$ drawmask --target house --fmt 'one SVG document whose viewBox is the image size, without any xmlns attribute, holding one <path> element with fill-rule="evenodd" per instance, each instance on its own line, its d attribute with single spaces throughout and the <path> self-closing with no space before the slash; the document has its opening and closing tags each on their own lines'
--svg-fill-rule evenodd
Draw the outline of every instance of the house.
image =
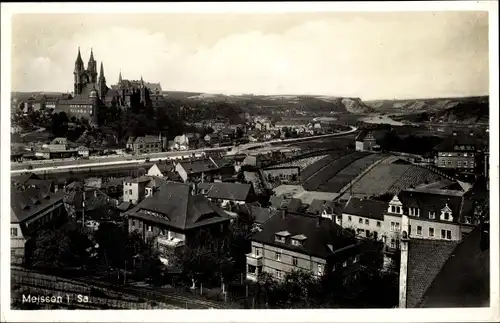
<svg viewBox="0 0 500 323">
<path fill-rule="evenodd" d="M 66 150 L 68 146 L 68 141 L 66 138 L 60 137 L 56 137 L 58 138 L 54 138 L 45 148 L 55 151 Z"/>
<path fill-rule="evenodd" d="M 257 231 L 261 231 L 262 226 L 277 213 L 282 212 L 281 210 L 277 210 L 270 208 L 261 207 L 259 203 L 255 202 L 254 203 L 242 204 L 238 205 L 236 211 L 238 213 L 242 213 L 248 215 L 252 217 L 254 222 L 252 231 L 256 232 Z"/>
<path fill-rule="evenodd" d="M 261 273 L 267 272 L 277 279 L 283 279 L 285 274 L 294 270 L 303 270 L 308 271 L 319 277 L 328 272 L 346 273 L 355 267 L 360 258 L 358 245 L 354 237 L 332 221 L 321 217 L 283 211 L 276 214 L 261 226 L 261 231 L 254 234 L 251 238 L 251 252 L 246 255 L 247 268 L 246 279 L 257 281 Z"/>
<path fill-rule="evenodd" d="M 11 185 L 11 227 L 10 231 L 11 241 L 11 264 L 23 264 L 29 261 L 30 250 L 27 249 L 27 243 L 39 229 L 66 219 L 67 215 L 64 205 L 63 199 L 65 193 L 63 189 L 56 192 L 51 192 L 52 182 L 37 180 L 40 182 L 17 186 Z"/>
<path fill-rule="evenodd" d="M 307 208 L 306 213 L 327 218 L 335 222 L 336 224 L 341 225 L 342 223 L 342 213 L 344 206 L 345 208 L 345 203 L 337 201 L 329 200 L 314 199 L 311 203 L 309 207 Z"/>
<path fill-rule="evenodd" d="M 351 197 L 346 204 L 342 214 L 342 227 L 352 229 L 356 232 L 357 237 L 370 238 L 377 240 L 381 239 L 384 234 L 384 215 L 387 209 L 388 203 L 380 201 L 367 199 L 363 199 Z"/>
<path fill-rule="evenodd" d="M 149 168 L 146 175 L 149 176 L 153 176 L 165 178 L 170 178 L 169 174 L 170 176 L 174 171 L 175 173 L 175 168 L 173 164 L 162 163 L 158 163 L 156 164 L 155 164 Z"/>
<path fill-rule="evenodd" d="M 384 216 L 384 229 L 385 235 L 384 239 L 387 247 L 390 249 L 399 249 L 398 243 L 401 231 L 403 214 L 407 214 L 409 218 L 408 236 L 421 239 L 459 241 L 462 239 L 461 221 L 461 212 L 464 192 L 448 190 L 431 189 L 423 188 L 415 188 L 413 189 L 407 189 L 401 192 L 388 203 L 387 211 Z"/>
<path fill-rule="evenodd" d="M 149 192 L 149 189 L 146 193 L 146 188 L 152 179 L 152 177 L 148 176 L 143 176 L 136 178 L 127 178 L 123 183 L 123 201 L 132 203 L 136 204 L 143 200 Z"/>
<path fill-rule="evenodd" d="M 283 210 L 287 210 L 291 212 L 297 212 L 302 210 L 303 206 L 303 204 L 300 199 L 294 198 L 290 198 L 283 196 L 271 196 L 270 201 L 269 199 L 270 207 L 271 209 L 278 210 L 276 209 Z"/>
<path fill-rule="evenodd" d="M 169 150 L 188 150 L 189 148 L 189 139 L 186 135 L 183 135 L 179 136 L 175 136 L 171 145 L 173 146 L 168 146 Z"/>
<path fill-rule="evenodd" d="M 358 151 L 370 151 L 377 145 L 376 140 L 372 133 L 367 131 L 362 131 L 356 136 L 355 141 L 355 150 Z"/>
<path fill-rule="evenodd" d="M 212 183 L 205 182 L 203 183 L 199 183 L 197 188 L 200 194 L 204 195 L 211 201 L 224 208 L 231 204 L 241 204 L 253 202 L 256 200 L 256 197 L 252 184 L 230 183 L 216 182 Z"/>
<path fill-rule="evenodd" d="M 210 133 L 212 134 L 206 134 L 204 137 L 204 141 L 213 145 L 214 144 L 219 143 L 219 135 L 215 133 Z"/>
<path fill-rule="evenodd" d="M 433 149 L 435 157 L 434 160 L 435 166 L 446 169 L 453 169 L 461 172 L 468 173 L 482 172 L 482 164 L 484 156 L 483 152 L 484 144 L 481 139 L 476 136 L 472 130 L 468 136 L 453 131 L 453 135 L 444 140 Z"/>
<path fill-rule="evenodd" d="M 399 308 L 450 308 L 473 307 L 490 307 L 490 284 L 489 221 L 485 221 L 477 227 L 461 242 L 456 241 L 420 239 L 415 237 L 409 237 L 406 233 L 408 226 L 408 221 L 404 221 L 403 232 L 401 243 L 401 260 L 399 284 Z"/>
<path fill-rule="evenodd" d="M 245 165 L 258 167 L 262 167 L 272 162 L 272 160 L 269 156 L 262 154 L 248 154 L 244 160 L 243 159 L 242 165 Z"/>
<path fill-rule="evenodd" d="M 227 232 L 231 218 L 220 208 L 203 196 L 196 193 L 189 184 L 169 182 L 162 185 L 154 195 L 145 199 L 132 209 L 127 212 L 129 232 L 138 232 L 145 241 L 152 239 L 156 241 L 160 255 L 160 260 L 169 265 L 170 258 L 174 250 L 185 245 L 196 245 L 200 243 L 200 234 L 207 233 L 209 237 L 204 237 L 203 243 L 210 244 L 216 249 Z"/>
<path fill-rule="evenodd" d="M 127 149 L 132 150 L 136 154 L 140 154 L 161 152 L 166 148 L 167 138 L 163 137 L 160 133 L 158 136 L 154 136 L 148 135 L 141 137 L 134 138 L 130 137 L 127 142 Z"/>
<path fill-rule="evenodd" d="M 201 159 L 182 162 L 175 163 L 175 170 L 179 175 L 184 182 L 190 181 L 196 179 L 196 178 L 200 179 L 206 176 L 211 177 L 227 173 L 233 173 L 233 167 L 229 165 L 222 160 L 216 160 L 210 157 Z"/>
<path fill-rule="evenodd" d="M 79 156 L 84 157 L 89 157 L 89 148 L 83 146 L 79 146 L 77 149 L 78 153 Z"/>
<path fill-rule="evenodd" d="M 123 183 L 126 178 L 124 177 L 120 177 L 116 178 L 113 178 L 103 182 L 102 181 L 101 190 L 111 197 L 116 198 L 123 196 Z"/>
</svg>

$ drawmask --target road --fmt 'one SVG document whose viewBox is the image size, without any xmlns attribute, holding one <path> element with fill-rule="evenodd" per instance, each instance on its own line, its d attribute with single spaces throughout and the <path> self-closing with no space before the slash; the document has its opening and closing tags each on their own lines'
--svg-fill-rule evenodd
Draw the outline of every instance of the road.
<svg viewBox="0 0 500 323">
<path fill-rule="evenodd" d="M 35 173 L 56 171 L 61 170 L 68 170 L 82 168 L 86 168 L 129 164 L 130 165 L 145 163 L 147 158 L 151 161 L 155 161 L 167 159 L 176 159 L 193 156 L 200 156 L 204 153 L 209 152 L 221 152 L 225 151 L 229 155 L 234 155 L 239 153 L 243 153 L 247 150 L 253 148 L 266 146 L 270 147 L 276 144 L 287 144 L 296 142 L 300 142 L 324 138 L 348 135 L 357 131 L 356 127 L 351 126 L 351 130 L 332 134 L 314 136 L 303 138 L 296 138 L 277 140 L 266 141 L 268 142 L 243 144 L 228 151 L 228 147 L 208 148 L 193 150 L 171 152 L 167 152 L 144 154 L 140 156 L 123 156 L 103 157 L 93 158 L 86 160 L 81 159 L 77 160 L 43 161 L 35 163 L 11 163 L 11 175 L 15 175 L 30 171 Z M 27 168 L 31 165 L 32 169 Z"/>
</svg>

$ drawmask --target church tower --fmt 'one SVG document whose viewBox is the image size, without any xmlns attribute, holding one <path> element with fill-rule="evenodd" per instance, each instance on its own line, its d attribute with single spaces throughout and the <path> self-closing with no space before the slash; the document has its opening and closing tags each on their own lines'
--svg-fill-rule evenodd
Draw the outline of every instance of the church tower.
<svg viewBox="0 0 500 323">
<path fill-rule="evenodd" d="M 146 90 L 142 75 L 141 74 L 140 87 L 140 100 L 143 105 L 146 106 Z"/>
<path fill-rule="evenodd" d="M 90 83 L 94 85 L 97 83 L 97 63 L 94 58 L 93 54 L 93 50 L 91 47 L 91 51 L 89 61 L 87 67 L 87 71 L 90 77 Z"/>
<path fill-rule="evenodd" d="M 76 62 L 75 60 L 74 79 L 74 95 L 76 95 L 80 94 L 83 88 L 83 82 L 84 84 L 83 77 L 85 72 L 84 68 L 84 64 L 82 59 L 81 57 L 80 48 L 78 48 L 78 52 Z"/>
<path fill-rule="evenodd" d="M 102 101 L 105 98 L 107 90 L 106 80 L 104 74 L 103 64 L 101 61 L 100 68 L 99 80 L 98 89 Z"/>
</svg>

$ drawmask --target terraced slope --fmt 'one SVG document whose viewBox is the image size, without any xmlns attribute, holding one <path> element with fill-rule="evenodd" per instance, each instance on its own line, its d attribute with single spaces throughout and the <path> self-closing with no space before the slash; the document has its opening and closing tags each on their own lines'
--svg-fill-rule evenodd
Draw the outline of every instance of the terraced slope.
<svg viewBox="0 0 500 323">
<path fill-rule="evenodd" d="M 333 152 L 327 156 L 304 168 L 301 173 L 301 181 L 306 182 L 314 175 L 320 171 L 328 165 L 334 161 L 342 157 L 354 153 L 351 151 L 340 150 Z"/>
<path fill-rule="evenodd" d="M 321 187 L 342 170 L 357 160 L 364 157 L 370 153 L 362 152 L 353 152 L 332 162 L 326 163 L 323 167 L 318 169 L 316 173 L 307 178 L 305 176 L 302 178 L 306 178 L 305 182 L 303 186 L 306 190 L 314 191 L 318 190 L 328 192 Z"/>
<path fill-rule="evenodd" d="M 389 191 L 393 186 L 405 172 L 413 166 L 411 165 L 388 164 L 383 161 L 368 172 L 358 181 L 354 184 L 350 190 L 354 196 L 355 194 L 371 196 L 384 194 Z"/>
<path fill-rule="evenodd" d="M 363 157 L 353 161 L 348 164 L 342 169 L 338 172 L 319 188 L 320 191 L 328 192 L 337 193 L 359 175 L 375 162 L 386 157 L 379 154 L 370 154 Z"/>
<path fill-rule="evenodd" d="M 437 181 L 442 180 L 442 177 L 427 169 L 415 165 L 411 165 L 408 169 L 390 188 L 387 192 L 391 194 L 396 194 L 405 189 L 410 187 L 414 187 L 421 184 L 427 183 L 431 183 Z"/>
</svg>

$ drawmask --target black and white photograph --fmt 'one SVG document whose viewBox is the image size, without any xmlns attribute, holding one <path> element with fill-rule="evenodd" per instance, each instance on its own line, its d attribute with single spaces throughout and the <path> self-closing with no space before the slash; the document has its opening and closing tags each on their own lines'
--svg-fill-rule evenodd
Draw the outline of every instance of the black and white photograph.
<svg viewBox="0 0 500 323">
<path fill-rule="evenodd" d="M 385 309 L 396 321 L 442 321 L 467 319 L 453 311 L 470 309 L 469 319 L 492 321 L 499 319 L 498 261 L 498 8 L 494 1 L 435 2 L 331 4 L 330 10 L 303 3 L 214 3 L 2 4 L 2 217 L 2 321 L 49 320 L 74 320 L 77 312 L 87 321 L 172 320 L 197 312 L 199 321 L 272 321 L 280 318 L 273 310 L 316 310 L 327 315 L 320 320 L 384 321 L 369 310 Z M 285 311 L 281 319 L 314 321 L 313 312 Z M 426 309 L 444 309 L 439 316 L 423 316 Z M 229 317 L 226 310 L 241 310 Z"/>
</svg>

